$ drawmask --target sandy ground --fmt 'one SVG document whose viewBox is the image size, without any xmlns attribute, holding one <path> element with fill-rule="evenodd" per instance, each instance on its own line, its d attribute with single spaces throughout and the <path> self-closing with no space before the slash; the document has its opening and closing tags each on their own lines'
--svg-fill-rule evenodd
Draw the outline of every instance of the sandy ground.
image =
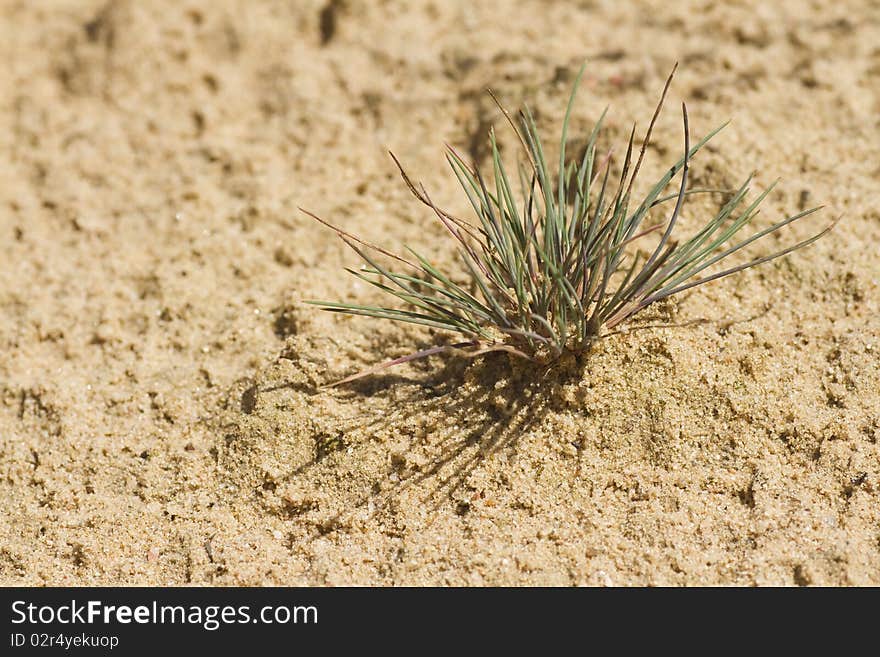
<svg viewBox="0 0 880 657">
<path fill-rule="evenodd" d="M 880 6 L 876 1 L 687 3 L 398 1 L 3 1 L 0 35 L 0 580 L 4 584 L 298 584 L 879 585 L 880 569 Z M 682 148 L 678 101 L 687 99 L 694 134 L 734 121 L 693 163 L 694 184 L 734 186 L 757 167 L 759 187 L 782 176 L 757 223 L 821 202 L 825 212 L 758 248 L 767 250 L 809 235 L 839 213 L 845 218 L 829 237 L 787 259 L 693 291 L 657 309 L 548 374 L 496 355 L 473 363 L 434 357 L 338 390 L 318 387 L 382 360 L 444 341 L 439 333 L 329 314 L 302 304 L 303 299 L 379 300 L 341 268 L 358 262 L 332 234 L 296 210 L 299 204 L 391 248 L 409 244 L 454 267 L 440 226 L 408 195 L 385 151 L 392 149 L 441 204 L 466 213 L 465 201 L 441 159 L 444 141 L 481 158 L 486 128 L 500 118 L 482 89 L 490 84 L 510 108 L 528 101 L 548 135 L 556 134 L 574 73 L 585 57 L 590 62 L 571 128 L 577 136 L 610 103 L 609 137 L 624 138 L 633 120 L 645 126 L 672 62 L 681 62 L 645 171 L 660 172 Z M 693 199 L 681 220 L 685 231 L 711 211 L 710 200 Z"/>
</svg>

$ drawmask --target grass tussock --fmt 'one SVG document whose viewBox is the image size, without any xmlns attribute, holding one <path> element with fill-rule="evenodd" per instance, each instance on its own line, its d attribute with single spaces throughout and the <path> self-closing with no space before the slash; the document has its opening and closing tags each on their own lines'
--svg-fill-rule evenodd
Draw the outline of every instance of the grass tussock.
<svg viewBox="0 0 880 657">
<path fill-rule="evenodd" d="M 758 214 L 759 207 L 773 186 L 750 199 L 751 176 L 736 190 L 687 189 L 690 161 L 724 125 L 691 143 L 686 105 L 682 103 L 683 153 L 642 196 L 633 193 L 653 128 L 661 110 L 674 73 L 667 80 L 637 155 L 635 151 L 635 125 L 630 135 L 618 175 L 610 176 L 612 155 L 596 151 L 605 113 L 595 122 L 580 160 L 567 160 L 569 120 L 583 68 L 577 77 L 566 109 L 560 139 L 558 162 L 549 162 L 532 114 L 526 106 L 515 118 L 498 103 L 499 108 L 518 137 L 521 155 L 513 162 L 503 160 L 493 128 L 488 135 L 492 168 L 484 174 L 449 146 L 445 157 L 473 209 L 473 217 L 463 218 L 437 207 L 424 187 L 409 178 L 397 159 L 392 156 L 413 196 L 432 211 L 454 242 L 464 271 L 454 273 L 441 270 L 427 256 L 408 248 L 404 254 L 395 254 L 307 213 L 332 229 L 363 261 L 361 268 L 347 271 L 394 298 L 398 303 L 380 306 L 324 301 L 312 302 L 327 310 L 432 327 L 463 335 L 464 341 L 419 351 L 342 380 L 340 384 L 403 362 L 452 350 L 471 356 L 502 350 L 530 360 L 551 360 L 567 350 L 577 351 L 651 304 L 684 291 L 783 256 L 816 241 L 834 225 L 792 246 L 733 265 L 728 259 L 755 242 L 820 209 L 814 208 L 786 217 L 743 238 L 742 232 Z M 724 194 L 716 213 L 691 235 L 678 238 L 674 230 L 687 196 L 700 193 Z M 660 206 L 671 206 L 666 222 L 646 228 L 649 212 Z M 677 192 L 667 190 L 677 176 Z"/>
</svg>

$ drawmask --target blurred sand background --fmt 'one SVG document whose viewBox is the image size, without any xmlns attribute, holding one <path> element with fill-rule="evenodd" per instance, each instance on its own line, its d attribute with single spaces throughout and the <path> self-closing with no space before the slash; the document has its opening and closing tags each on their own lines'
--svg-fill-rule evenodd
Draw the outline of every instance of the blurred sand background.
<svg viewBox="0 0 880 657">
<path fill-rule="evenodd" d="M 3 1 L 0 44 L 0 584 L 299 584 L 880 585 L 880 4 L 874 0 L 840 2 L 384 1 Z M 755 168 L 758 187 L 782 178 L 756 223 L 819 203 L 828 208 L 757 248 L 756 254 L 808 236 L 840 213 L 845 219 L 828 238 L 786 259 L 692 291 L 548 374 L 496 356 L 473 362 L 434 357 L 337 390 L 318 387 L 372 364 L 447 340 L 440 333 L 327 314 L 301 303 L 305 299 L 379 300 L 341 268 L 359 264 L 334 235 L 296 210 L 299 205 L 395 250 L 406 243 L 454 267 L 441 227 L 407 192 L 386 152 L 392 149 L 439 204 L 466 213 L 465 201 L 441 156 L 446 141 L 481 159 L 488 125 L 503 123 L 483 89 L 491 85 L 509 108 L 529 102 L 547 136 L 557 135 L 574 74 L 585 57 L 590 60 L 570 133 L 575 141 L 609 104 L 609 135 L 619 147 L 634 120 L 644 129 L 673 61 L 681 62 L 645 168 L 647 181 L 675 160 L 681 148 L 679 101 L 687 100 L 694 136 L 734 120 L 692 164 L 693 185 L 735 187 Z M 693 229 L 712 208 L 712 200 L 696 197 L 686 205 L 681 230 Z"/>
</svg>

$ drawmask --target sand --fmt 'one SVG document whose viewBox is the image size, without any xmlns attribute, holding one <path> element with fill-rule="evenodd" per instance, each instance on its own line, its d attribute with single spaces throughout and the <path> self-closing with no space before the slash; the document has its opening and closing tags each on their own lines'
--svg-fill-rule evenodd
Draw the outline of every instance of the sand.
<svg viewBox="0 0 880 657">
<path fill-rule="evenodd" d="M 3 1 L 0 42 L 0 583 L 7 585 L 120 584 L 183 585 L 880 585 L 880 47 L 880 6 L 870 0 L 845 2 L 429 2 L 58 1 L 43 3 Z M 384 360 L 451 339 L 439 332 L 323 313 L 302 300 L 377 301 L 381 298 L 342 270 L 358 259 L 298 205 L 394 250 L 408 244 L 456 267 L 441 226 L 408 194 L 386 152 L 391 148 L 440 204 L 466 214 L 466 201 L 442 160 L 445 141 L 480 159 L 488 125 L 504 125 L 483 89 L 490 84 L 512 109 L 528 101 L 547 135 L 557 135 L 572 79 L 584 57 L 590 61 L 571 125 L 577 139 L 609 104 L 608 137 L 620 146 L 634 120 L 644 129 L 673 61 L 681 63 L 645 165 L 646 181 L 675 160 L 682 146 L 678 103 L 687 100 L 694 135 L 734 120 L 693 163 L 693 185 L 733 187 L 757 168 L 757 189 L 782 176 L 756 224 L 820 203 L 826 210 L 756 248 L 756 255 L 806 237 L 843 214 L 837 229 L 806 251 L 683 294 L 549 371 L 498 355 L 472 361 L 435 356 L 338 389 L 319 387 Z M 713 209 L 711 199 L 695 197 L 684 209 L 681 230 L 693 229 Z"/>
</svg>

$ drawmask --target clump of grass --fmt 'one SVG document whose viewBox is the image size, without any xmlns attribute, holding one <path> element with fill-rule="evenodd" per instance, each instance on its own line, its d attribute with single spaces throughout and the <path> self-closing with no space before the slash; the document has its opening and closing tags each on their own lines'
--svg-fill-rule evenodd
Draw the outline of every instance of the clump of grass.
<svg viewBox="0 0 880 657">
<path fill-rule="evenodd" d="M 725 191 L 726 201 L 702 227 L 686 239 L 673 239 L 673 231 L 687 195 L 720 191 L 687 189 L 690 160 L 724 125 L 691 144 L 686 106 L 683 102 L 684 154 L 641 196 L 632 195 L 649 141 L 675 71 L 669 75 L 638 154 L 634 160 L 635 125 L 630 135 L 619 175 L 611 179 L 611 152 L 603 156 L 596 150 L 605 112 L 594 125 L 580 161 L 568 161 L 566 149 L 570 115 L 584 68 L 580 69 L 564 117 L 557 165 L 548 163 L 533 115 L 526 106 L 515 119 L 495 100 L 517 137 L 525 157 L 516 161 L 517 194 L 514 190 L 510 166 L 503 161 L 493 128 L 488 134 L 492 167 L 489 180 L 449 145 L 446 157 L 473 209 L 475 220 L 462 219 L 436 206 L 423 186 L 412 181 L 391 154 L 412 194 L 432 211 L 454 241 L 463 267 L 463 277 L 440 270 L 426 257 L 408 248 L 406 256 L 389 252 L 308 213 L 332 229 L 365 263 L 359 270 L 348 269 L 355 276 L 403 302 L 403 307 L 361 305 L 337 302 L 313 302 L 326 310 L 433 327 L 462 335 L 467 341 L 433 347 L 393 360 L 337 382 L 344 383 L 393 365 L 451 350 L 472 356 L 502 350 L 527 359 L 548 361 L 568 350 L 575 352 L 651 304 L 694 287 L 783 256 L 813 243 L 833 227 L 833 223 L 817 234 L 792 246 L 704 275 L 705 271 L 760 239 L 820 209 L 813 208 L 785 218 L 744 238 L 737 237 L 758 213 L 758 208 L 774 185 L 747 201 L 752 175 L 738 189 Z M 666 224 L 644 228 L 650 210 L 675 201 Z M 652 248 L 639 248 L 644 237 L 660 234 Z M 673 179 L 680 174 L 678 192 L 663 195 Z"/>
</svg>

